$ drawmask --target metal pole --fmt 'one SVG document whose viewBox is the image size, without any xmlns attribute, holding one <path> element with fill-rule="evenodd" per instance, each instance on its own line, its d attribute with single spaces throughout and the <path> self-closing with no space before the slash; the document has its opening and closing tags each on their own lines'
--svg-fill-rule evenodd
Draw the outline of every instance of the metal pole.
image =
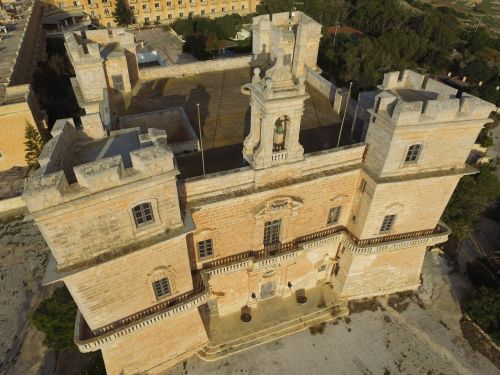
<svg viewBox="0 0 500 375">
<path fill-rule="evenodd" d="M 353 82 L 350 82 L 349 90 L 346 105 L 343 116 L 342 120 L 339 134 L 338 139 L 337 145 L 336 147 L 338 148 L 340 144 L 340 141 L 344 124 L 345 119 L 348 107 L 351 94 L 351 90 Z"/>
<path fill-rule="evenodd" d="M 339 17 L 341 16 L 337 15 L 337 20 L 335 24 L 335 31 L 334 35 L 333 46 L 331 47 L 335 47 L 336 38 L 337 34 L 337 32 L 339 25 Z"/>
<path fill-rule="evenodd" d="M 205 176 L 205 165 L 204 154 L 202 136 L 201 124 L 200 109 L 200 105 L 198 102 L 197 104 L 198 117 L 199 131 L 199 136 L 201 151 L 202 158 L 202 162 L 203 176 Z"/>
</svg>

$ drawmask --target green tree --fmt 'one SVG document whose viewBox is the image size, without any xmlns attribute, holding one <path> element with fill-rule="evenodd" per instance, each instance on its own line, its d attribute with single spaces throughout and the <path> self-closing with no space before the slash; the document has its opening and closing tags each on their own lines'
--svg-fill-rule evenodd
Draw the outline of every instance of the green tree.
<svg viewBox="0 0 500 375">
<path fill-rule="evenodd" d="M 500 344 L 500 290 L 497 288 L 487 288 L 483 286 L 478 288 L 470 300 L 465 304 L 465 311 L 471 318 L 475 322 L 485 331 L 486 331 L 497 344 Z"/>
<path fill-rule="evenodd" d="M 38 160 L 44 145 L 44 142 L 38 131 L 30 122 L 26 121 L 25 130 L 25 135 L 26 141 L 24 142 L 25 146 L 25 159 L 27 164 L 30 169 L 38 169 L 39 165 Z"/>
<path fill-rule="evenodd" d="M 476 175 L 472 175 L 466 176 L 461 179 L 448 204 L 443 215 L 443 220 L 453 229 L 453 237 L 459 240 L 462 240 L 472 233 L 477 227 L 477 223 L 480 216 L 488 207 L 500 197 L 500 184 L 496 177 L 493 166 L 485 165 L 480 167 L 480 172 Z"/>
<path fill-rule="evenodd" d="M 44 344 L 53 349 L 58 350 L 62 350 L 75 347 L 73 338 L 75 319 L 77 307 L 65 286 L 55 290 L 51 297 L 41 302 L 35 311 L 30 315 L 29 319 L 36 328 L 45 334 Z"/>
<path fill-rule="evenodd" d="M 115 10 L 112 14 L 115 22 L 120 26 L 127 26 L 131 24 L 133 19 L 133 14 L 125 0 L 117 0 L 115 6 Z"/>
<path fill-rule="evenodd" d="M 292 0 L 261 0 L 261 2 L 257 5 L 256 10 L 258 14 L 262 14 L 277 13 L 286 11 L 290 11 L 292 6 Z"/>
</svg>

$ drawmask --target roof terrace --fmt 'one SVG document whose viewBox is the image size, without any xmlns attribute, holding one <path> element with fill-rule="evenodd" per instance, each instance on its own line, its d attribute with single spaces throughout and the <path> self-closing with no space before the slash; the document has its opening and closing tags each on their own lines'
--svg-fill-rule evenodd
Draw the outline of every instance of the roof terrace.
<svg viewBox="0 0 500 375">
<path fill-rule="evenodd" d="M 131 93 L 112 92 L 110 99 L 113 116 L 113 128 L 118 129 L 121 125 L 119 119 L 120 117 L 181 107 L 183 108 L 194 130 L 198 136 L 198 113 L 197 104 L 200 103 L 200 116 L 206 169 L 207 173 L 217 172 L 241 167 L 245 164 L 242 154 L 243 141 L 250 129 L 250 105 L 249 98 L 241 93 L 241 86 L 251 81 L 251 68 L 245 68 L 206 73 L 183 78 L 168 78 L 138 82 Z M 300 141 L 307 153 L 324 150 L 336 147 L 340 128 L 341 118 L 333 109 L 329 99 L 307 84 L 306 90 L 310 97 L 305 103 L 305 109 L 301 124 Z M 176 157 L 182 177 L 194 177 L 202 174 L 201 153 L 196 152 Z M 351 119 L 346 119 L 341 138 L 341 146 L 354 143 L 349 139 Z M 155 123 L 151 127 L 158 127 Z"/>
</svg>

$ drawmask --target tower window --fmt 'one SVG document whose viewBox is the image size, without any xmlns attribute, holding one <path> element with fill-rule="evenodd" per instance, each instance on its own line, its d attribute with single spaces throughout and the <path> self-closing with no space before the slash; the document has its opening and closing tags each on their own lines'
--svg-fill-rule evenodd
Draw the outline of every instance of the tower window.
<svg viewBox="0 0 500 375">
<path fill-rule="evenodd" d="M 169 279 L 166 277 L 152 283 L 152 284 L 156 298 L 159 299 L 169 295 L 171 293 L 171 289 Z"/>
<path fill-rule="evenodd" d="M 419 157 L 422 148 L 422 144 L 413 144 L 408 147 L 408 150 L 406 154 L 405 160 L 405 164 L 409 164 L 416 163 Z"/>
<path fill-rule="evenodd" d="M 265 223 L 264 230 L 264 237 L 263 241 L 265 246 L 277 243 L 279 243 L 280 239 L 281 223 L 281 219 L 277 219 L 279 220 L 266 221 Z"/>
<path fill-rule="evenodd" d="M 213 254 L 213 246 L 212 239 L 202 241 L 198 242 L 198 254 L 200 259 L 211 257 Z"/>
<path fill-rule="evenodd" d="M 396 216 L 397 215 L 386 215 L 383 220 L 383 222 L 380 229 L 380 232 L 383 233 L 389 232 L 391 230 L 395 220 Z"/>
<path fill-rule="evenodd" d="M 136 226 L 138 227 L 142 227 L 143 226 L 154 222 L 154 218 L 152 210 L 152 207 L 150 203 L 144 203 L 134 207 L 132 210 Z"/>
<path fill-rule="evenodd" d="M 327 225 L 330 225 L 337 224 L 339 221 L 341 213 L 341 206 L 337 206 L 337 207 L 330 208 L 328 215 L 327 221 Z"/>
</svg>

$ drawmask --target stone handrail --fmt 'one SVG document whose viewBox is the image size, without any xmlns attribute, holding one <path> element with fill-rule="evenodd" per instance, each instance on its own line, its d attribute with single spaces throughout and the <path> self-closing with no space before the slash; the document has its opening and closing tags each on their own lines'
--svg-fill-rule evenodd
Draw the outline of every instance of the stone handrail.
<svg viewBox="0 0 500 375">
<path fill-rule="evenodd" d="M 78 310 L 75 328 L 75 341 L 81 352 L 87 352 L 99 350 L 101 346 L 127 334 L 139 330 L 159 321 L 182 313 L 197 307 L 207 302 L 209 298 L 209 289 L 205 274 L 200 274 L 200 279 L 192 281 L 195 286 L 194 290 L 180 295 L 167 301 L 160 303 L 107 325 L 91 331 Z"/>
<path fill-rule="evenodd" d="M 371 248 L 375 246 L 394 244 L 396 246 L 406 240 L 418 241 L 421 244 L 427 243 L 430 238 L 429 236 L 436 237 L 447 235 L 450 233 L 450 229 L 443 224 L 445 223 L 440 223 L 433 229 L 425 230 L 360 240 L 346 228 L 343 226 L 337 226 L 299 237 L 292 241 L 284 244 L 278 243 L 267 246 L 264 249 L 255 251 L 247 251 L 226 257 L 207 262 L 203 264 L 203 269 L 212 274 L 219 274 L 236 271 L 240 269 L 245 268 L 244 264 L 249 266 L 253 263 L 259 262 L 263 259 L 278 257 L 284 254 L 295 252 L 300 249 L 306 249 L 324 243 L 334 236 L 343 233 L 347 235 L 351 249 L 358 253 L 371 253 Z"/>
</svg>

